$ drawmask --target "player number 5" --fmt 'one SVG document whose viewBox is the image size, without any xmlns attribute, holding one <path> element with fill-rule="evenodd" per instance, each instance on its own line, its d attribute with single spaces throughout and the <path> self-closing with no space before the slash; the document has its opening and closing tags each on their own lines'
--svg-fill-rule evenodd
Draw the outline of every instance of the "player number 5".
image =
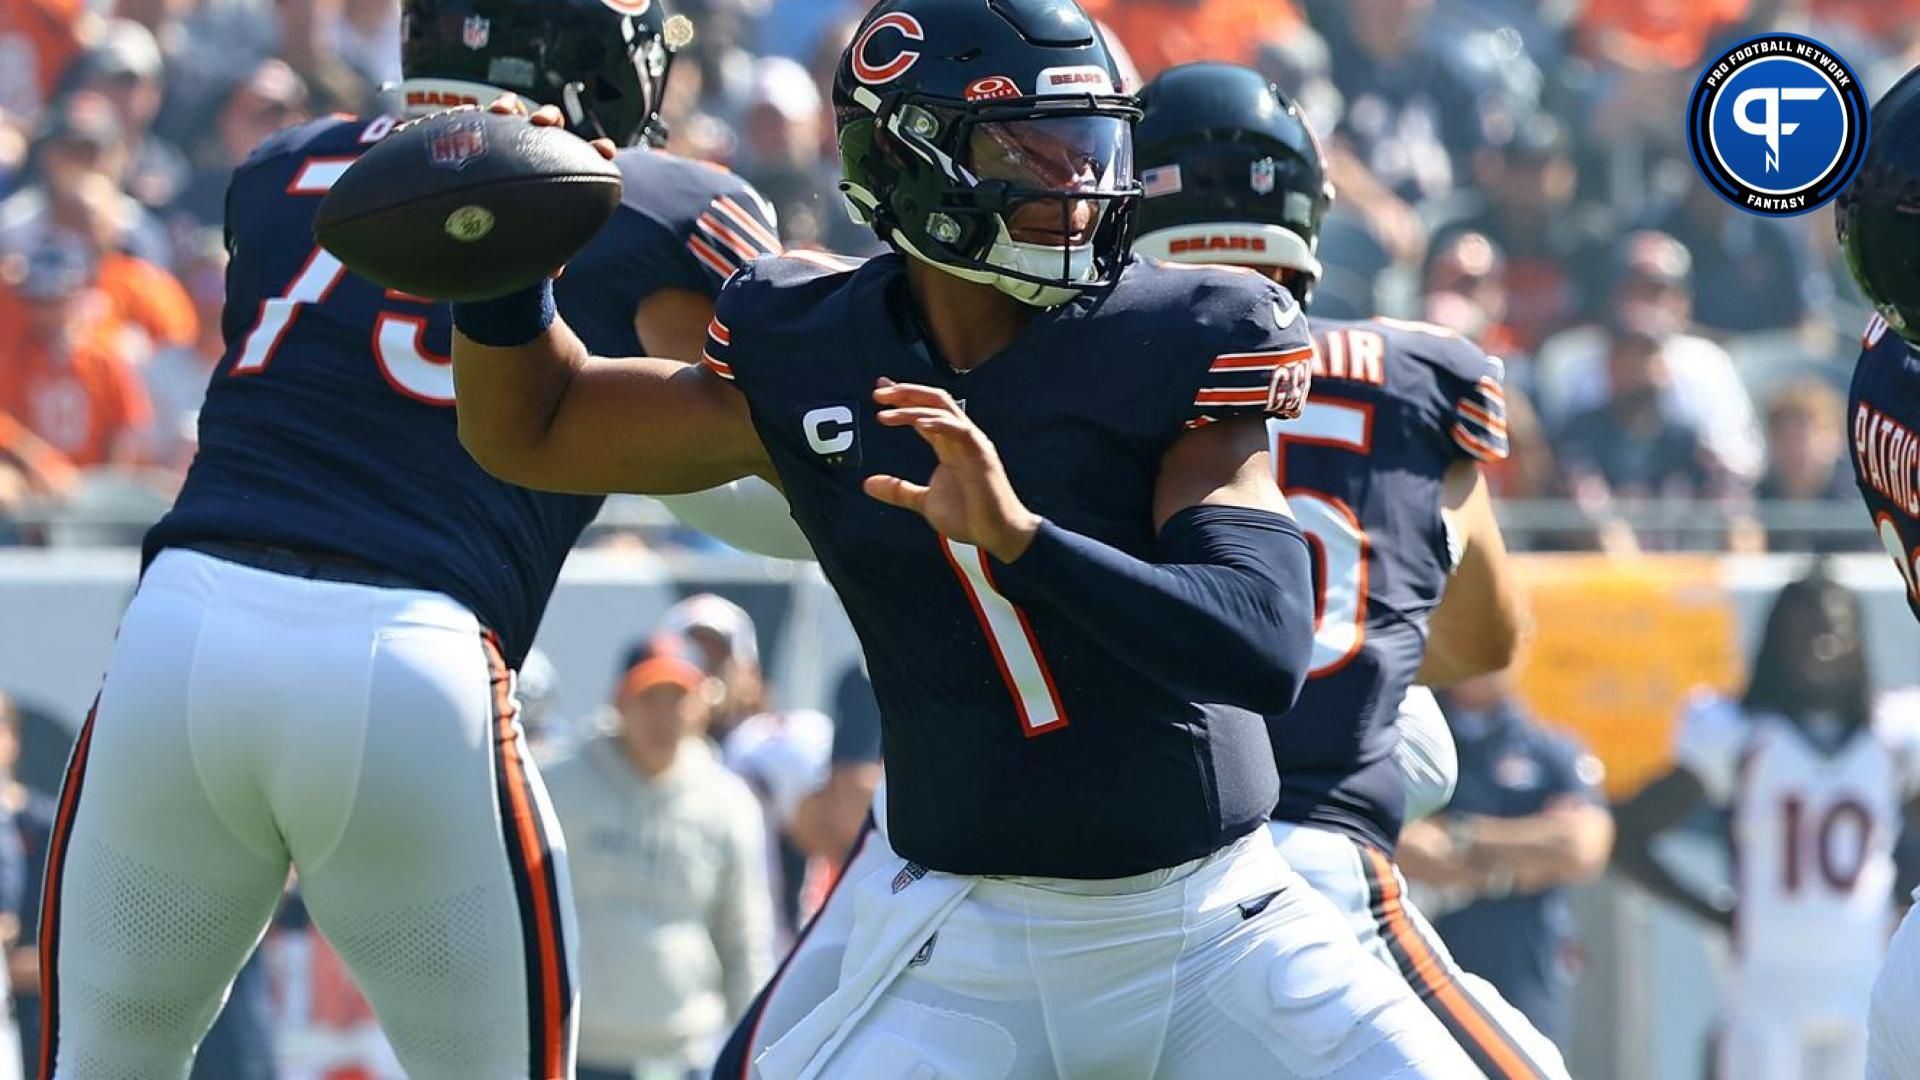
<svg viewBox="0 0 1920 1080">
<path fill-rule="evenodd" d="M 1002 594 L 993 580 L 984 550 L 943 536 L 939 541 L 987 638 L 987 643 L 1020 717 L 1024 734 L 1031 738 L 1065 727 L 1068 721 L 1053 678 L 1025 614 Z"/>
<path fill-rule="evenodd" d="M 1315 397 L 1296 421 L 1270 423 L 1277 479 L 1300 526 L 1319 556 L 1320 566 L 1311 677 L 1319 677 L 1339 670 L 1359 652 L 1365 635 L 1369 538 L 1354 513 L 1343 501 L 1324 493 L 1286 483 L 1286 453 L 1289 445 L 1300 444 L 1345 450 L 1360 454 L 1370 453 L 1372 411 L 1363 405 Z"/>
</svg>

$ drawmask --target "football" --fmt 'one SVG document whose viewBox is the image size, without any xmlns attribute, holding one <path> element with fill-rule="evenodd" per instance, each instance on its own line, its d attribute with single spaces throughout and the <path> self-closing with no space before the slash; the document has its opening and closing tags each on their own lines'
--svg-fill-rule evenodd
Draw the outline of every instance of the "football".
<svg viewBox="0 0 1920 1080">
<path fill-rule="evenodd" d="M 464 108 L 404 125 L 357 159 L 335 183 L 318 208 L 314 226 L 317 242 L 352 270 L 386 288 L 435 300 L 471 301 L 499 297 L 553 274 L 604 225 L 622 200 L 621 172 L 581 138 L 557 127 L 537 127 L 524 118 Z"/>
</svg>

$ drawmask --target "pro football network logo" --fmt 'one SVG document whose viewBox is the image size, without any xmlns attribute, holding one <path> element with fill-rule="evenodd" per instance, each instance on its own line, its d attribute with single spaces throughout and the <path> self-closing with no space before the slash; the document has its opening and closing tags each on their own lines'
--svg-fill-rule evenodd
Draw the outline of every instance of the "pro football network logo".
<svg viewBox="0 0 1920 1080">
<path fill-rule="evenodd" d="M 1688 137 L 1694 163 L 1709 186 L 1730 203 L 1753 214 L 1783 217 L 1806 213 L 1834 199 L 1850 182 L 1864 157 L 1869 135 L 1869 102 L 1851 66 L 1816 39 L 1785 32 L 1756 36 L 1733 46 L 1706 66 L 1688 104 Z"/>
</svg>

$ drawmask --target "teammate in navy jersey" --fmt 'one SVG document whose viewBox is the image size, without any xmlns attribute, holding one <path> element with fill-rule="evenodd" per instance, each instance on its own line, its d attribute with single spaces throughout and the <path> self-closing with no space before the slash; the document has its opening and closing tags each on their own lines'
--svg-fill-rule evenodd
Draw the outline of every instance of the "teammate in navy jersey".
<svg viewBox="0 0 1920 1080">
<path fill-rule="evenodd" d="M 1278 791 L 1261 713 L 1289 706 L 1304 672 L 1311 622 L 1306 545 L 1271 481 L 1262 416 L 1303 405 L 1308 339 L 1292 297 L 1252 273 L 1127 262 L 1134 109 L 1090 20 L 1068 0 L 888 0 L 867 15 L 841 63 L 835 93 L 848 202 L 896 251 L 860 265 L 800 256 L 757 261 L 722 291 L 702 366 L 592 356 L 555 315 L 547 288 L 455 309 L 462 437 L 481 463 L 517 483 L 567 490 L 687 491 L 753 474 L 777 479 L 860 635 L 881 707 L 891 787 L 885 829 L 868 842 L 889 852 L 850 882 L 857 928 L 839 988 L 759 1060 L 765 1075 L 1009 1076 L 1454 1075 L 1472 1067 L 1401 983 L 1366 961 L 1331 909 L 1289 873 L 1260 824 Z"/>
<path fill-rule="evenodd" d="M 1858 285 L 1877 311 L 1866 329 L 1850 392 L 1848 409 L 1855 476 L 1874 526 L 1900 574 L 1911 610 L 1920 619 L 1920 260 L 1920 214 L 1916 214 L 1916 192 L 1920 192 L 1920 68 L 1904 76 L 1872 108 L 1869 148 L 1857 176 L 1835 203 L 1840 245 Z M 1920 1035 L 1912 1021 L 1920 1009 L 1920 917 L 1910 908 L 1893 940 L 1874 990 L 1869 1029 L 1868 1078 L 1882 1080 L 1920 1076 Z"/>
<path fill-rule="evenodd" d="M 321 193 L 397 121 L 334 117 L 274 135 L 236 172 L 229 195 L 228 347 L 202 410 L 200 450 L 174 509 L 148 535 L 144 579 L 123 623 L 98 706 L 80 736 L 62 796 L 43 905 L 44 1076 L 185 1076 L 194 1049 L 297 866 L 307 904 L 365 991 L 411 1077 L 559 1077 L 573 1075 L 573 928 L 562 844 L 514 716 L 509 669 L 526 654 L 561 564 L 601 499 L 518 489 L 486 475 L 458 445 L 446 308 L 378 289 L 314 246 L 311 221 Z M 502 84 L 568 106 L 574 130 L 626 144 L 658 136 L 657 111 L 671 56 L 669 23 L 660 3 L 406 0 L 402 91 L 415 113 L 498 96 Z M 582 253 L 600 291 L 579 308 L 605 320 L 611 345 L 645 334 L 650 348 L 695 358 L 721 280 L 750 258 L 777 246 L 757 195 L 723 172 L 636 147 L 619 155 L 632 187 L 611 231 L 619 250 Z"/>
<path fill-rule="evenodd" d="M 1288 862 L 1346 913 L 1364 946 L 1399 971 L 1489 1077 L 1565 1076 L 1558 1052 L 1485 982 L 1462 974 L 1407 896 L 1391 856 L 1406 816 L 1406 777 L 1397 756 L 1403 702 L 1416 679 L 1436 686 L 1507 666 L 1514 659 L 1524 615 L 1479 465 L 1504 459 L 1507 447 L 1501 364 L 1471 343 L 1437 326 L 1380 318 L 1313 321 L 1317 346 L 1311 399 L 1298 423 L 1270 425 L 1278 483 L 1315 547 L 1318 607 L 1311 677 L 1293 711 L 1268 717 L 1282 788 L 1271 828 Z M 1135 251 L 1187 263 L 1229 262 L 1268 274 L 1308 305 L 1321 270 L 1316 253 L 1319 224 L 1333 197 L 1316 137 L 1295 104 L 1256 71 L 1219 62 L 1170 68 L 1141 91 L 1140 163 L 1146 192 Z"/>
</svg>

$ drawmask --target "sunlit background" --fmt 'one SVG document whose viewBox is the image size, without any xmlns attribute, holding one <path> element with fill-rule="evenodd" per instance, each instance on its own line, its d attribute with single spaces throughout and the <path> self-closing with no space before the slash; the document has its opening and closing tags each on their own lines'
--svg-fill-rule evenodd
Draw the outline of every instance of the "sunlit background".
<svg viewBox="0 0 1920 1080">
<path fill-rule="evenodd" d="M 1881 689 L 1920 679 L 1920 638 L 1848 473 L 1844 387 L 1869 314 L 1837 259 L 1830 209 L 1776 222 L 1738 213 L 1710 192 L 1687 161 L 1682 110 L 1705 55 L 1751 32 L 1794 29 L 1828 42 L 1877 94 L 1920 60 L 1920 1 L 1889 0 L 1083 0 L 1144 78 L 1189 59 L 1225 59 L 1257 66 L 1300 102 L 1325 141 L 1339 195 L 1319 248 L 1327 269 L 1310 315 L 1417 318 L 1453 329 L 1506 360 L 1513 454 L 1492 474 L 1509 545 L 1522 552 L 1538 633 L 1516 680 L 1525 713 L 1590 745 L 1616 801 L 1668 768 L 1680 705 L 1696 686 L 1739 690 L 1773 593 L 1820 557 L 1865 600 L 1871 660 Z M 138 564 L 139 535 L 164 510 L 194 450 L 197 404 L 222 346 L 223 202 L 228 174 L 266 134 L 311 115 L 384 111 L 379 87 L 399 78 L 395 0 L 0 0 L 0 691 L 18 706 L 24 745 L 17 778 L 41 798 L 54 792 L 68 736 L 90 700 Z M 836 602 L 811 568 L 740 554 L 679 525 L 651 500 L 614 499 L 569 568 L 540 642 L 552 666 L 545 716 L 559 742 L 593 729 L 627 652 L 680 596 L 709 589 L 738 601 L 753 616 L 773 701 L 829 710 L 854 648 Z M 826 82 L 863 4 L 855 0 L 671 0 L 697 27 L 674 67 L 667 110 L 673 151 L 729 165 L 777 206 L 784 242 L 860 255 L 876 245 L 843 211 Z M 1572 920 L 1541 947 L 1571 1020 L 1560 1035 L 1575 1076 L 1687 1080 L 1706 1075 L 1724 985 L 1725 937 L 1607 876 L 1567 891 Z M 364 1077 L 392 1069 L 350 984 L 295 911 L 271 935 L 256 998 L 259 1025 L 206 1076 Z M 1668 866 L 1710 892 L 1728 881 L 1724 816 L 1704 812 L 1659 846 Z M 80 253 L 82 271 L 60 296 L 29 299 L 13 290 L 24 256 L 50 243 Z M 34 1015 L 31 888 L 10 967 L 23 1024 Z M 1434 896 L 1443 911 L 1474 899 Z"/>
</svg>

